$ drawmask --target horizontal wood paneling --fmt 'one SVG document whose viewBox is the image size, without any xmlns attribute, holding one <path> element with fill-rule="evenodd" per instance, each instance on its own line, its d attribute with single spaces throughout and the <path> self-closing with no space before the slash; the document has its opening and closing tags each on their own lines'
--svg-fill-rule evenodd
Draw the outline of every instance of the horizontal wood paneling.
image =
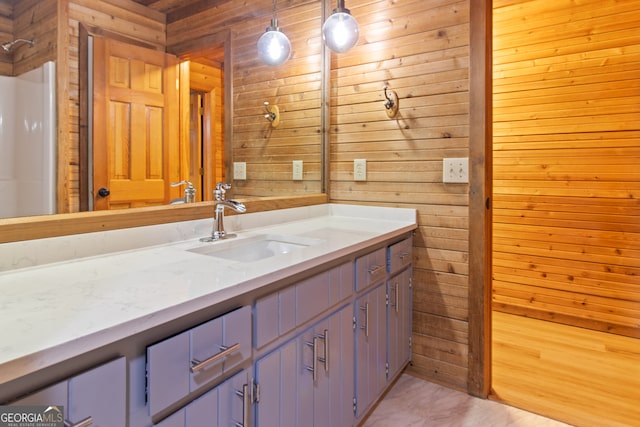
<svg viewBox="0 0 640 427">
<path fill-rule="evenodd" d="M 640 377 L 638 367 L 640 328 L 640 117 L 640 84 L 637 76 L 640 63 L 640 12 L 634 2 L 543 0 L 512 2 L 507 0 L 494 2 L 494 21 L 493 268 L 493 396 L 507 403 L 579 426 L 637 426 Z"/>
<path fill-rule="evenodd" d="M 391 6 L 385 1 L 350 0 L 347 5 L 360 24 L 361 35 L 357 46 L 346 54 L 332 54 L 330 101 L 330 199 L 334 202 L 410 207 L 418 210 L 418 229 L 414 238 L 413 353 L 411 371 L 419 376 L 465 390 L 467 386 L 468 361 L 469 263 L 468 256 L 469 186 L 442 184 L 442 158 L 447 157 L 467 157 L 469 153 L 469 2 L 446 0 L 412 0 L 396 2 Z M 388 119 L 383 105 L 385 84 L 398 93 L 400 109 L 397 118 Z M 367 182 L 353 182 L 353 159 L 367 159 Z"/>
<path fill-rule="evenodd" d="M 231 32 L 232 60 L 233 122 L 233 145 L 230 162 L 246 162 L 247 180 L 233 180 L 234 194 L 241 196 L 273 196 L 322 192 L 321 65 L 321 1 L 293 1 L 279 7 L 277 13 L 279 26 L 288 37 L 292 46 L 291 58 L 282 66 L 272 67 L 261 62 L 257 55 L 256 43 L 269 24 L 272 14 L 272 2 L 252 1 L 249 9 L 245 3 L 228 2 L 167 24 L 169 46 L 179 45 L 190 38 L 227 30 Z M 264 102 L 278 106 L 280 113 L 280 125 L 274 129 L 265 118 Z M 293 160 L 303 160 L 303 181 L 292 181 Z"/>
<path fill-rule="evenodd" d="M 640 63 L 640 35 L 637 31 L 640 11 L 629 3 L 590 1 L 581 3 L 528 1 L 495 9 L 494 104 L 494 308 L 640 338 L 640 202 L 640 124 L 640 87 L 637 70 Z"/>
<path fill-rule="evenodd" d="M 8 0 L 0 0 L 0 43 L 2 43 L 13 40 L 13 4 Z M 8 54 L 3 51 L 0 51 L 0 75 L 11 76 L 13 75 L 13 63 L 11 55 Z"/>
</svg>

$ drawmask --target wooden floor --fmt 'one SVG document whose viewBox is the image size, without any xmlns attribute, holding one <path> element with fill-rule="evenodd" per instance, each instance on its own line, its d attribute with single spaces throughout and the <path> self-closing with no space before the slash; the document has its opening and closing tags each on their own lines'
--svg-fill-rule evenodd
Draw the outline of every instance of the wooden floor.
<svg viewBox="0 0 640 427">
<path fill-rule="evenodd" d="M 577 426 L 588 427 L 640 426 L 640 340 L 621 336 L 512 315 L 494 311 L 492 315 L 492 378 L 493 398 L 514 406 Z"/>
</svg>

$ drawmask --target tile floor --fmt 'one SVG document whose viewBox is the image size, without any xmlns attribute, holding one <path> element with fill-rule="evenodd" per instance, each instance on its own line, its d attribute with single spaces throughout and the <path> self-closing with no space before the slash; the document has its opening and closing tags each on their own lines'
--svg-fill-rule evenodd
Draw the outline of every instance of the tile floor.
<svg viewBox="0 0 640 427">
<path fill-rule="evenodd" d="M 493 401 L 476 398 L 464 393 L 431 383 L 407 374 L 402 374 L 394 386 L 386 395 L 366 421 L 362 427 L 567 427 L 567 424 L 556 421 L 509 406 Z"/>
</svg>

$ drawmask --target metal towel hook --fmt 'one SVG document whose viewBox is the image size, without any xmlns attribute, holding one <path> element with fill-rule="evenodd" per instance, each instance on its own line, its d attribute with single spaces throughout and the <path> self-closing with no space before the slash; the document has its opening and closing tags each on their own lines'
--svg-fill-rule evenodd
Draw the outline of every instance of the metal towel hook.
<svg viewBox="0 0 640 427">
<path fill-rule="evenodd" d="M 383 85 L 385 99 L 384 104 L 388 117 L 391 118 L 395 117 L 397 115 L 399 108 L 399 99 L 397 93 L 393 90 L 387 91 L 388 87 Z"/>
<path fill-rule="evenodd" d="M 271 106 L 270 107 L 269 102 L 265 101 L 264 104 L 265 109 L 266 113 L 264 116 L 271 124 L 271 126 L 275 128 L 279 125 L 280 116 L 279 113 L 279 109 L 277 105 Z"/>
</svg>

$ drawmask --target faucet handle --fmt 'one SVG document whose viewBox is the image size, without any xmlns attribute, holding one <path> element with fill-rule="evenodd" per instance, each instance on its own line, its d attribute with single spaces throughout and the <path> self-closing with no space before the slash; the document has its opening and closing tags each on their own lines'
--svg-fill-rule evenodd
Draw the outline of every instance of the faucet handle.
<svg viewBox="0 0 640 427">
<path fill-rule="evenodd" d="M 227 183 L 219 182 L 218 182 L 214 191 L 214 199 L 217 200 L 225 200 L 225 196 L 226 190 L 230 189 L 231 185 Z"/>
<path fill-rule="evenodd" d="M 182 180 L 184 181 L 175 182 L 171 182 L 170 185 L 171 187 L 175 187 L 183 185 L 187 185 L 187 187 L 193 187 L 192 183 L 186 180 Z"/>
</svg>

